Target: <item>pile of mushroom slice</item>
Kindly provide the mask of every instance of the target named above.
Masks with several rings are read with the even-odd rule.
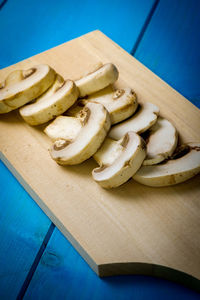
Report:
[[[111,85],[118,79],[118,70],[114,65],[109,63],[104,65],[97,70],[76,81],[75,82],[79,90],[79,96],[83,97],[87,94],[87,98],[81,99],[75,102],[73,106],[65,112],[65,115],[57,117],[54,121],[45,128],[45,133],[53,140],[53,144],[50,150],[51,157],[59,164],[64,165],[69,165],[78,164],[82,162],[95,154],[102,144],[106,137],[110,128],[111,124],[122,121],[132,115],[135,111],[137,107],[137,102],[136,95],[131,88],[121,89],[114,89]]]
[[[146,102],[138,103],[136,93],[129,87],[117,89],[112,85],[117,81],[119,74],[118,69],[110,62],[76,80],[66,80],[48,65],[39,65],[27,70],[17,70],[8,75],[4,82],[0,83],[0,113],[7,113],[18,108],[21,116],[29,125],[40,125],[54,119],[43,131],[52,139],[52,145],[49,151],[52,159],[61,165],[75,165],[83,162],[91,157],[100,165],[92,171],[92,178],[103,188],[113,188],[121,185],[132,178],[136,181],[145,185],[158,187],[177,184],[191,178],[200,172],[200,142],[178,146],[178,132],[172,123],[159,115],[159,109],[155,104]]]
[[[8,75],[5,81],[0,84],[0,113],[7,113],[18,108],[21,116],[29,125],[40,125],[50,120],[63,113],[75,103],[79,95],[79,90],[73,81],[69,80],[65,80],[48,65],[39,65],[27,70],[17,70]]]

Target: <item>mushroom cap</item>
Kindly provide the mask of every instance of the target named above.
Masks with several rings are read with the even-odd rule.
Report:
[[[200,143],[188,143],[188,152],[184,155],[178,158],[169,160],[164,163],[158,165],[148,166],[142,166],[139,170],[133,177],[134,180],[145,185],[157,187],[173,185],[183,182],[191,178],[200,172]]]
[[[112,127],[109,133],[109,137],[116,140],[120,139],[123,136],[129,131],[133,131],[139,134],[145,131],[151,127],[157,120],[157,118],[159,113],[159,109],[156,105],[146,102],[148,103],[141,104],[136,112],[133,116],[126,120]]]
[[[32,104],[29,104],[21,108],[19,112],[25,121],[31,125],[37,125],[42,124],[52,119],[66,111],[68,108],[74,104],[78,97],[78,90],[76,86],[73,81],[69,80],[64,81],[64,79],[59,75],[57,75],[54,84]]]
[[[138,105],[136,94],[134,92],[131,88],[127,88],[114,90],[114,89],[111,85],[97,92],[92,94],[86,99],[82,99],[76,102],[74,106],[73,106],[67,111],[67,115],[74,116],[89,102],[96,102],[101,104],[105,106],[109,113],[110,114],[111,124],[115,124],[120,122],[126,119],[132,115],[136,110]]]
[[[36,98],[46,91],[53,83],[55,79],[55,71],[47,65],[38,65],[34,67],[25,71],[19,70],[12,72],[7,78],[4,83],[1,84],[0,93],[0,103],[4,103],[6,105],[0,105],[0,113],[5,113],[4,108],[9,107],[9,110],[13,110],[24,105],[32,100]]]
[[[45,128],[44,132],[54,141],[58,139],[71,140],[75,139],[77,136],[82,127],[81,121],[79,118],[64,116],[59,116]]]
[[[51,157],[58,163],[62,165],[69,165],[78,164],[84,161],[93,155],[98,149],[101,145],[106,136],[108,131],[110,128],[110,118],[108,113],[104,106],[100,104],[91,102],[86,105],[80,113],[79,117],[82,123],[82,127],[75,139],[71,141],[67,140],[58,140],[54,142],[50,150]]]
[[[178,139],[178,134],[176,129],[172,124],[172,123],[165,119],[161,117],[158,117],[157,122],[149,129],[149,133],[147,145],[147,155],[143,163],[143,165],[150,165],[157,164],[171,156],[175,150],[177,145]]]
[[[118,78],[119,73],[116,67],[116,66],[111,63],[107,63],[93,72],[87,75],[82,78],[75,81],[80,93],[80,97],[84,97],[98,91],[115,82]]]
[[[127,132],[123,138],[116,142],[110,139],[106,139],[104,143],[98,152],[94,156],[95,160],[100,164],[100,167],[93,170],[92,175],[95,181],[99,183],[102,187],[106,188],[110,188],[119,186],[126,182],[130,178],[135,174],[140,167],[146,155],[146,147],[145,143],[141,137],[134,132]]]

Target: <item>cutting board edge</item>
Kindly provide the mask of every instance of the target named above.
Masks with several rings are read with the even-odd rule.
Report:
[[[96,32],[96,33],[100,33],[105,36],[106,36],[103,32],[98,29],[90,31],[85,34],[81,36],[76,37],[57,45],[37,53],[35,55],[27,57],[14,63],[14,64],[9,65],[0,69],[0,71],[5,71],[7,69],[12,68],[16,66],[19,69],[17,66],[19,63],[22,63],[30,59],[32,59],[40,55],[57,48],[60,47],[64,46],[67,43],[69,43],[75,40],[79,40],[82,37],[86,37],[87,35],[91,35]],[[109,37],[108,38],[112,41]]]
[[[86,39],[87,41],[87,37],[90,36],[92,37],[93,33],[95,36],[96,34],[105,39],[105,38],[109,40],[109,41],[112,45],[120,50],[120,52],[122,51],[124,55],[134,60],[144,69],[150,74],[154,76],[156,81],[159,80],[162,84],[165,87],[170,88],[173,92],[177,94],[177,96],[181,96],[182,99],[180,100],[184,101],[194,110],[200,114],[200,109],[187,98],[178,91],[167,82],[158,75],[155,73],[144,64],[135,57],[133,56],[120,46],[114,41],[100,30],[93,30],[95,31],[88,32],[88,33],[81,36],[78,38]]]
[[[153,264],[141,262],[135,262],[131,261],[127,262],[120,262],[100,264],[96,263],[94,260],[84,249],[63,225],[55,215],[47,207],[37,194],[34,191],[17,171],[11,164],[1,150],[0,153],[0,158],[2,161],[13,175],[37,204],[62,233],[86,262],[97,275],[102,278],[105,277],[121,275],[143,275],[152,276],[165,279],[179,283],[184,285],[197,291],[200,291],[200,278],[193,277],[192,275],[183,272],[163,265]]]
[[[200,292],[200,278],[197,278],[191,275],[181,271],[163,265],[153,264],[141,262],[126,262],[124,263],[120,263],[104,264],[98,265],[98,274],[100,277],[104,277],[120,275],[140,275],[151,276],[172,281],[193,289],[199,292]]]
[[[54,214],[45,204],[42,200],[26,181],[24,179],[21,175],[11,164],[2,151],[0,151],[0,160],[2,161],[12,174],[36,203],[42,210],[47,216],[55,225],[70,242],[77,251],[84,259],[96,274],[99,275],[98,265],[95,262],[92,258],[71,234],[68,230],[66,230],[62,223],[59,220]]]

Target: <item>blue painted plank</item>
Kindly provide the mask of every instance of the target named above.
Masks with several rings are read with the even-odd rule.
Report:
[[[199,294],[180,285],[160,279],[144,276],[118,276],[101,279],[95,274],[61,233],[56,228],[48,244],[30,284],[24,299],[30,300],[35,299],[40,300],[44,299],[83,300],[95,299],[96,300],[105,300],[109,299],[124,300],[135,299],[139,300],[154,299],[171,300],[175,299],[188,300],[199,300]]]
[[[182,94],[198,107],[200,108],[200,32],[200,0],[172,0],[161,0],[157,7],[150,23],[143,37],[135,54],[135,57]]]
[[[155,0],[127,0],[123,1],[119,0],[114,1],[100,0],[96,1],[88,0],[82,1],[78,0],[70,1],[62,0],[58,1],[40,0],[31,1],[23,0],[9,0],[0,11],[0,26],[2,33],[0,47],[0,69],[55,46],[93,30],[99,29],[120,45],[127,51],[131,51],[151,8]]]
[[[0,0],[0,9],[2,9],[5,4],[6,4],[7,0]]]
[[[30,197],[2,163],[0,161],[0,243],[0,299],[16,299],[19,291],[40,248],[46,234],[51,223],[50,221]]]

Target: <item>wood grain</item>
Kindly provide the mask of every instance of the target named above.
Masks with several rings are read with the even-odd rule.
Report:
[[[93,182],[90,174],[95,165],[94,161],[90,160],[78,166],[68,167],[60,167],[48,156],[49,139],[42,133],[41,128],[33,128],[24,123],[16,112],[1,116],[0,126],[1,134],[1,156],[7,165],[45,212],[72,243],[93,269],[101,276],[119,273],[155,273],[156,268],[151,266],[160,265],[179,270],[200,279],[200,221],[199,217],[200,203],[199,176],[183,184],[168,188],[148,188],[132,181],[114,190],[106,191]],[[0,78],[2,79],[12,70],[23,67],[29,67],[37,63],[48,63],[66,78],[76,78],[88,68],[100,61],[105,62],[112,62],[116,64],[120,72],[119,86],[127,85],[135,89],[140,101],[151,101],[160,107],[162,115],[173,121],[180,133],[182,140],[187,141],[199,140],[200,115],[198,109],[136,60],[100,32],[96,31],[82,37],[40,54],[1,71]]]

